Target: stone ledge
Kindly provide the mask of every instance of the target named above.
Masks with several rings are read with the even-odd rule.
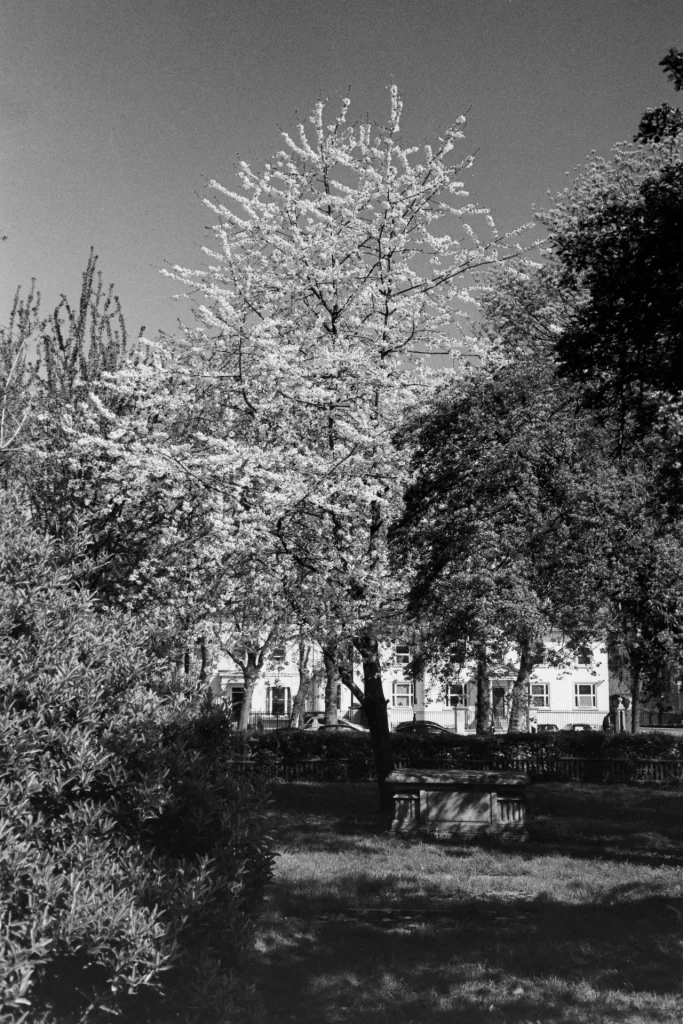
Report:
[[[385,781],[390,785],[417,785],[426,784],[430,787],[435,786],[452,786],[493,788],[501,786],[510,787],[525,787],[530,780],[525,773],[503,771],[497,772],[460,770],[456,769],[427,769],[423,770],[399,769],[391,773]]]

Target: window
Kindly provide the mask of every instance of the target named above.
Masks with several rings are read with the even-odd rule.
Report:
[[[396,643],[394,646],[394,660],[397,665],[406,666],[408,665],[411,659],[410,650],[410,646],[407,644],[402,644]]]
[[[530,700],[531,706],[538,707],[549,707],[549,683],[531,683],[530,692]]]
[[[589,648],[584,647],[579,650],[577,658],[578,665],[586,666],[590,665],[592,661],[591,652]]]
[[[273,648],[271,654],[271,660],[276,663],[281,664],[286,661],[286,650],[284,646],[280,646]]]
[[[466,705],[467,701],[466,683],[462,682],[448,684],[446,691],[446,704],[450,707],[454,707]]]
[[[595,684],[589,683],[577,683],[575,686],[575,707],[580,708],[592,708],[596,707],[596,689]]]
[[[269,712],[275,716],[290,714],[290,687],[274,686],[269,689]]]
[[[393,707],[412,707],[414,702],[413,691],[413,683],[409,681],[395,681],[393,684]]]

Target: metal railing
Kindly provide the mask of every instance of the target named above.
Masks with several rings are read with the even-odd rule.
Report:
[[[636,759],[560,756],[542,750],[528,757],[512,758],[501,755],[485,759],[469,759],[465,757],[415,758],[395,758],[394,767],[405,769],[462,769],[482,771],[514,771],[526,773],[533,782],[567,781],[605,784],[639,782],[680,782],[683,778],[683,761],[674,759],[640,758]],[[377,779],[373,758],[311,759],[261,758],[257,755],[251,759],[235,760],[228,762],[232,770],[237,775],[259,775],[282,781],[371,781]]]
[[[640,710],[640,726],[647,728],[683,728],[683,713],[679,711]]]

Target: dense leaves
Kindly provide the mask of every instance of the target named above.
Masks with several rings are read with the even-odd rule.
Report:
[[[460,759],[474,761],[497,760],[504,762],[545,753],[562,756],[618,758],[633,761],[643,758],[664,759],[683,759],[682,737],[661,732],[633,736],[627,733],[616,735],[600,731],[578,732],[560,730],[556,733],[508,734],[489,736],[468,736],[443,733],[421,736],[393,735],[393,742],[396,757],[414,764],[424,759],[439,759],[450,756],[456,761]],[[282,731],[259,734],[249,742],[249,756],[266,771],[271,768],[276,759],[301,760],[321,758],[326,761],[347,760],[352,771],[354,765],[366,765],[371,755],[371,747],[367,735],[339,731],[334,733],[291,731]]]
[[[180,981],[190,989],[217,969],[223,986],[218,995],[208,987],[200,1020],[212,1012],[211,999],[231,999],[229,977],[249,929],[247,907],[269,872],[272,858],[262,825],[263,794],[251,785],[237,785],[227,773],[219,719],[202,710],[201,699],[169,690],[167,661],[154,656],[154,618],[142,624],[124,613],[102,609],[80,582],[88,577],[88,563],[78,550],[65,551],[33,530],[16,496],[4,493],[0,509],[0,909],[2,921],[0,1000],[11,1020],[26,1009],[82,1012],[90,1002],[103,1013],[152,988],[162,992]]]
[[[407,489],[405,511],[394,531],[396,559],[410,574],[412,611],[426,619],[434,638],[458,655],[482,660],[513,645],[519,652],[518,696],[521,700],[523,677],[533,667],[534,649],[553,626],[577,643],[599,637],[630,659],[636,703],[643,688],[656,692],[678,668],[683,630],[683,538],[675,508],[676,486],[680,485],[679,424],[681,305],[681,166],[670,147],[619,147],[612,162],[596,160],[542,219],[550,231],[543,265],[535,270],[505,270],[496,274],[485,297],[482,330],[490,340],[489,361],[443,391],[398,434],[412,444],[414,477]]]
[[[558,231],[555,247],[567,286],[586,295],[557,343],[561,372],[580,382],[591,405],[614,412],[625,429],[631,415],[643,429],[651,427],[660,410],[662,393],[678,397],[683,389],[683,281],[680,270],[683,263],[683,162],[666,163],[657,174],[647,177],[628,197],[607,202],[598,209],[580,216],[571,231]]]
[[[675,138],[683,129],[683,112],[667,103],[663,103],[658,108],[648,108],[642,116],[634,141],[646,143],[651,142],[660,142],[668,138]],[[676,91],[683,89],[683,51],[672,47],[660,62]]]

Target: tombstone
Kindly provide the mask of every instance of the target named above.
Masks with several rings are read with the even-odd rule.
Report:
[[[427,833],[438,837],[459,838],[493,837],[503,840],[523,841],[527,837],[526,818],[526,794],[527,776],[521,773],[456,770],[397,770],[390,774],[386,781],[393,794],[394,814],[391,830],[396,833]]]

